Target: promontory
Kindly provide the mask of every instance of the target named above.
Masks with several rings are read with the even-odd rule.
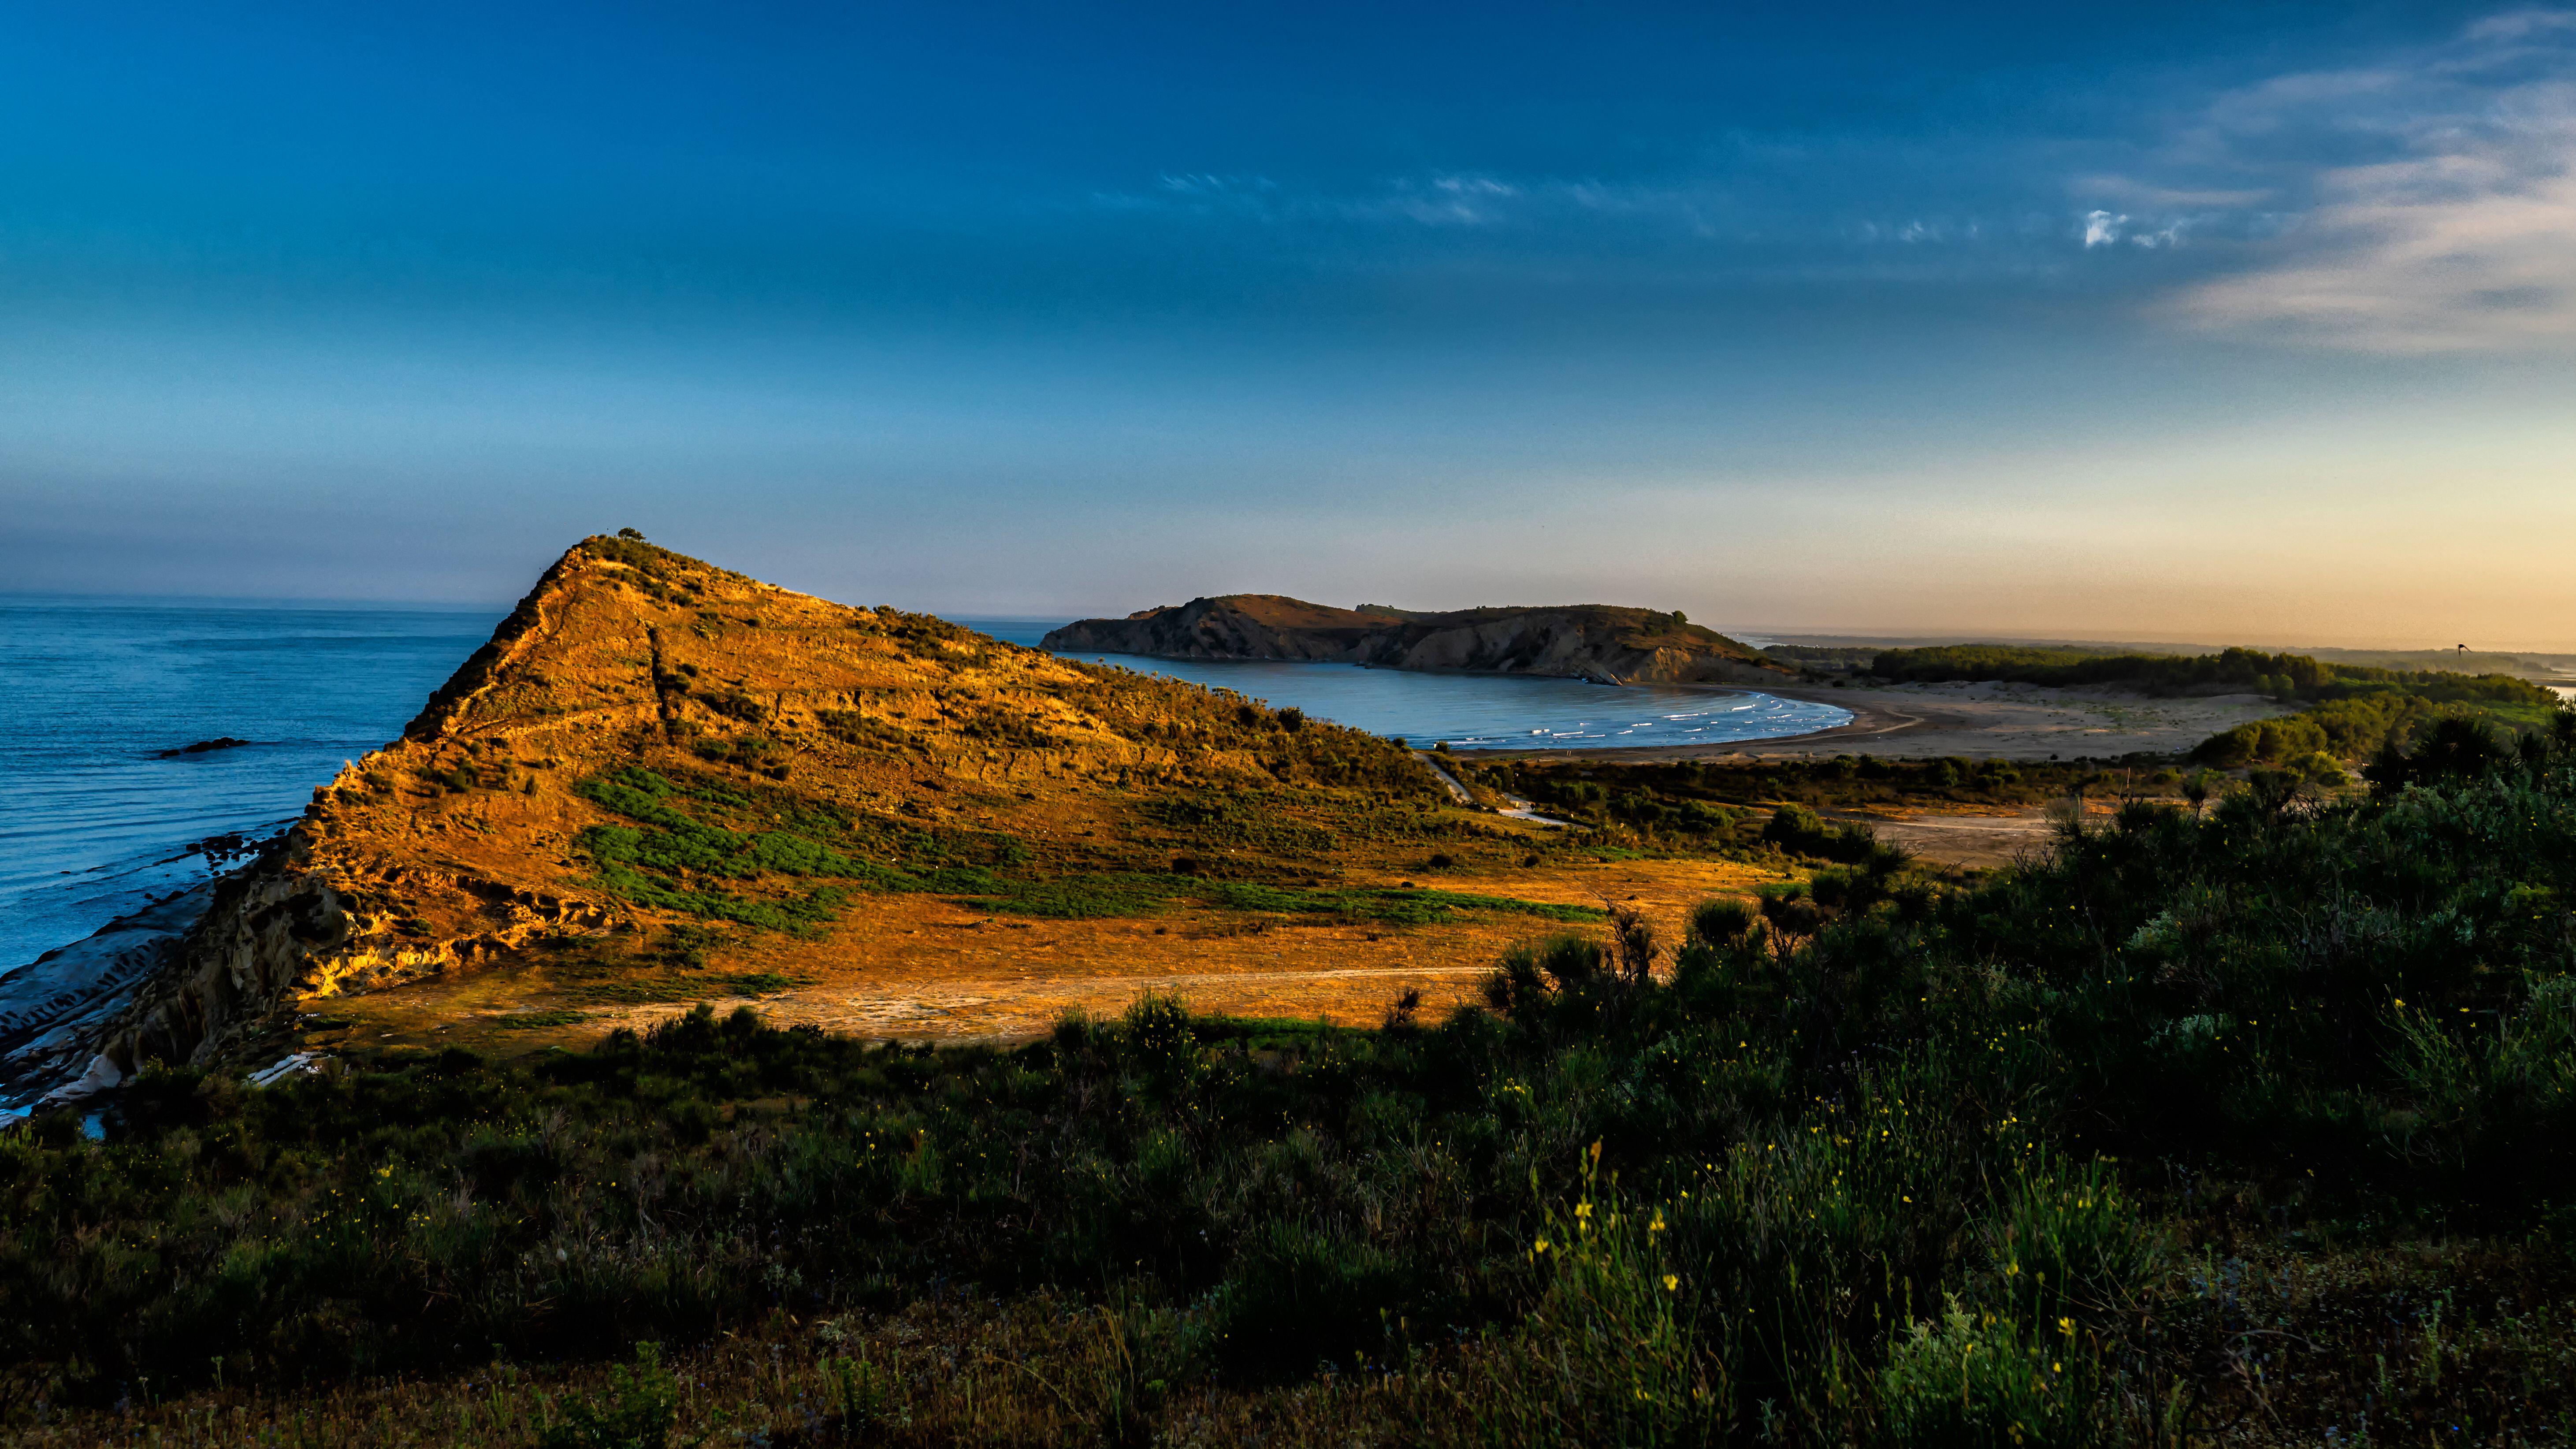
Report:
[[[1528,674],[1586,679],[1605,684],[1776,683],[1790,673],[1733,639],[1688,622],[1682,613],[1600,604],[1475,608],[1444,612],[1411,611],[1376,605],[1345,609],[1269,594],[1231,594],[1147,609],[1123,618],[1079,620],[1045,636],[1045,647],[1178,658],[1336,662],[1410,670]]]

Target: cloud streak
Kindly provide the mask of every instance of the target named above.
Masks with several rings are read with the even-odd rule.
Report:
[[[2281,143],[2378,154],[2318,169],[2292,185],[2305,192],[2295,228],[2254,250],[2245,269],[2186,288],[2168,304],[2168,314],[2195,328],[2344,350],[2394,354],[2478,353],[2562,349],[2576,344],[2576,12],[2527,10],[2481,20],[2447,45],[2375,68],[2293,75],[2227,97],[2211,109],[2199,141],[2255,165]]]

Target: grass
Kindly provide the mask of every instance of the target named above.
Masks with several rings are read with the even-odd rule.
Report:
[[[581,836],[605,887],[635,902],[689,915],[800,935],[832,917],[849,899],[845,890],[825,885],[799,895],[775,893],[777,883],[829,880],[872,891],[938,893],[974,909],[1040,918],[1079,919],[1150,916],[1186,899],[1241,910],[1309,914],[1388,924],[1434,924],[1465,912],[1503,913],[1564,921],[1596,919],[1598,911],[1481,895],[1384,890],[1319,890],[1203,877],[1193,855],[1189,871],[1094,870],[1055,874],[1036,868],[1025,845],[999,834],[939,830],[817,806],[777,790],[747,795],[748,786],[704,776],[672,777],[630,766],[575,787],[584,798],[634,824],[593,826]],[[1148,817],[1187,828],[1179,843],[1205,846],[1247,843],[1300,854],[1336,838],[1328,831],[1292,822],[1252,826],[1275,801],[1209,805],[1196,796],[1166,793],[1147,802]],[[736,829],[726,821],[764,818],[779,823],[777,829]]]
[[[1302,914],[1323,914],[1350,921],[1403,925],[1433,925],[1462,913],[1488,912],[1570,923],[1602,920],[1603,912],[1597,908],[1559,905],[1462,892],[1397,889],[1285,889],[1246,883],[1211,883],[1205,896],[1211,903],[1238,910]]]
[[[2420,1441],[2567,1444],[2576,1412],[2576,728],[2539,750],[2459,764],[2430,740],[2373,794],[2324,802],[2243,790],[2200,813],[2135,804],[2030,866],[1951,890],[1866,859],[1751,909],[1714,903],[1677,944],[1624,915],[1507,954],[1471,1009],[1432,1026],[1401,1004],[1379,1032],[1208,1019],[1162,997],[1011,1049],[885,1047],[703,1011],[596,1048],[499,1063],[461,1052],[368,1055],[261,1092],[199,1069],[147,1071],[106,1114],[103,1142],[54,1113],[0,1142],[0,1414],[19,1441],[445,1442],[2286,1444]]]
[[[486,1024],[495,1029],[507,1031],[546,1029],[578,1024],[588,1019],[588,1013],[574,1008],[555,1008],[513,1012],[490,1019]]]

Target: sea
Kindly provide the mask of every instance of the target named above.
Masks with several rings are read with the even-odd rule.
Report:
[[[1276,707],[1295,707],[1312,716],[1428,748],[1441,741],[1459,749],[1566,749],[1710,744],[1798,734],[1848,723],[1853,715],[1835,706],[1760,693],[1659,686],[1607,686],[1571,679],[1469,674],[1432,674],[1329,663],[1253,661],[1185,661],[1093,652],[1061,651],[1068,658],[1115,665],[1229,690]],[[1006,641],[1033,646],[1065,621],[960,619],[963,623]]]
[[[282,830],[343,764],[392,739],[505,615],[508,607],[418,608],[290,602],[0,595],[0,975],[230,866],[229,844]],[[1198,682],[1421,746],[1582,748],[1723,742],[1800,733],[1848,722],[1846,710],[1756,693],[1592,685],[1572,680],[1413,673],[1330,664],[1171,661],[1081,653],[1073,656]],[[1064,620],[962,619],[958,622],[1031,647]],[[226,737],[244,744],[188,754],[186,746]]]
[[[507,606],[472,610],[369,607],[226,600],[67,598],[0,595],[0,971],[24,964],[164,895],[202,883],[229,859],[190,847],[220,836],[271,834],[298,816],[313,791],[350,760],[390,740],[507,613]],[[190,744],[226,737],[247,741],[239,747],[170,756]]]

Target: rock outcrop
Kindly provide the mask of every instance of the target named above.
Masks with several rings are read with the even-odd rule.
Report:
[[[22,1099],[79,1076],[141,988],[168,974],[187,932],[205,917],[216,888],[205,886],[169,897],[110,923],[89,937],[46,953],[33,963],[0,978],[0,1100]]]
[[[1422,613],[1374,607],[1344,610],[1278,595],[1226,595],[1145,610],[1121,619],[1082,620],[1048,634],[1046,647],[1188,659],[1321,661],[1413,670],[1531,674],[1586,679],[1606,684],[1779,682],[1792,676],[1742,644],[1669,613],[1610,605],[1537,606]]]

